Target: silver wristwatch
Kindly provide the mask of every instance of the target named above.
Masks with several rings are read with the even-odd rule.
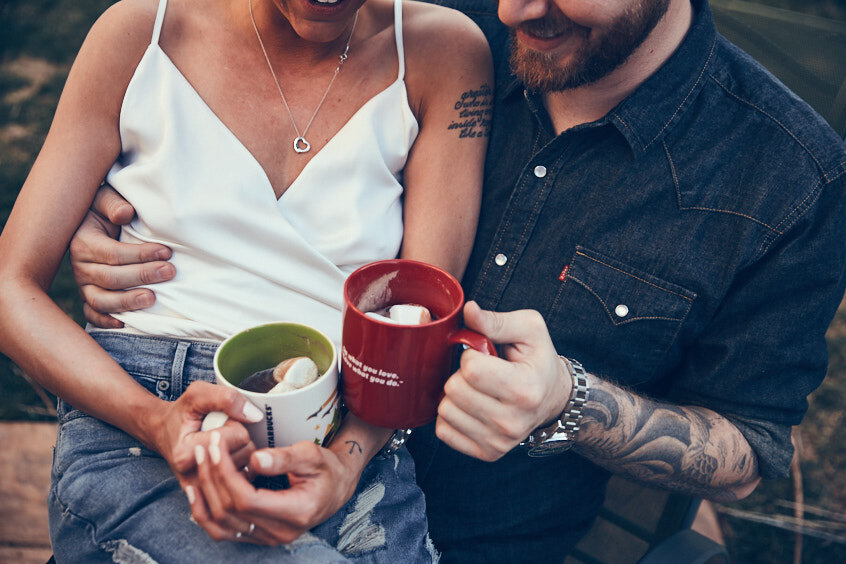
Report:
[[[579,429],[583,416],[583,408],[589,397],[589,389],[585,370],[580,362],[561,356],[562,360],[568,368],[573,381],[571,397],[567,405],[556,421],[550,425],[536,430],[524,441],[520,445],[528,449],[528,455],[534,457],[543,457],[561,453],[572,448],[575,434]]]
[[[380,451],[376,455],[377,458],[388,459],[398,452],[412,433],[412,429],[396,429]]]

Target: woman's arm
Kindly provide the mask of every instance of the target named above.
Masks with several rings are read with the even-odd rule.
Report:
[[[126,415],[146,412],[151,406],[149,395],[115,364],[108,355],[53,303],[47,292],[70,239],[83,217],[99,184],[120,151],[118,120],[123,94],[145,46],[142,36],[151,32],[153,24],[129,26],[130,21],[141,21],[144,15],[117,5],[105,13],[92,28],[71,70],[45,142],[21,191],[0,239],[0,340],[4,351],[26,372],[46,387],[80,408],[128,431],[140,438],[144,435],[137,418]]]
[[[420,130],[405,167],[404,237],[401,256],[434,264],[445,269],[460,279],[468,261],[476,229],[481,198],[484,158],[488,140],[493,98],[493,69],[489,47],[480,29],[463,14],[441,7],[414,3],[407,5],[408,18],[416,23],[406,27],[406,35],[409,100],[420,124]]]
[[[74,406],[124,430],[173,461],[169,448],[173,439],[158,422],[173,413],[165,403],[139,385],[48,297],[47,291],[74,232],[88,209],[100,182],[120,152],[119,117],[124,92],[151,36],[156,5],[135,0],[121,3],[108,10],[92,28],[70,72],[46,141],[21,191],[0,240],[0,346],[27,374]],[[243,400],[232,397],[228,407],[236,418],[243,421]],[[209,402],[209,395],[193,392],[192,409]]]

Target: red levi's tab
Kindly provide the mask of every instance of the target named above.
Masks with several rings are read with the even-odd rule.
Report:
[[[568,265],[564,267],[559,276],[559,280],[563,282],[565,281],[570,267],[569,265]]]

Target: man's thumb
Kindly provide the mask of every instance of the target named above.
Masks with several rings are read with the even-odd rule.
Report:
[[[498,312],[483,310],[475,301],[470,301],[465,304],[464,311],[464,320],[467,327],[488,337],[496,344],[508,344],[527,343],[537,334],[542,334],[546,332],[545,323],[539,313],[533,310],[521,310],[509,312]]]

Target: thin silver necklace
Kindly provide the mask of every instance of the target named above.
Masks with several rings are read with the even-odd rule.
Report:
[[[252,0],[248,0],[249,10],[251,21],[272,77],[297,135],[293,142],[293,148],[296,153],[305,153],[309,151],[311,146],[305,137],[320,108],[321,108],[327,96],[345,61],[347,61],[350,42],[357,22],[358,11],[356,11],[352,28],[343,51],[339,58],[339,62],[327,87],[320,101],[314,111],[310,119],[301,133],[297,126],[293,114],[287,101],[284,95],[268,55],[255,21],[253,13]]]

